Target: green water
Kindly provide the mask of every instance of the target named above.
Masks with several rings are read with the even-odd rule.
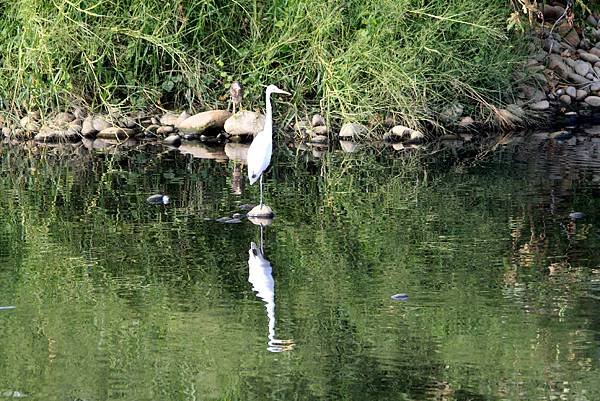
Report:
[[[363,149],[355,153],[329,152],[316,159],[311,153],[282,147],[276,154],[265,185],[267,202],[278,216],[264,231],[264,252],[273,267],[276,339],[287,340],[280,347],[270,347],[267,309],[248,280],[250,242],[260,242],[260,228],[246,220],[238,224],[222,224],[213,219],[240,212],[239,205],[258,200],[258,187],[239,188],[233,161],[225,161],[221,151],[207,152],[217,159],[197,159],[174,150],[147,148],[127,152],[0,146],[0,305],[17,307],[0,311],[0,397],[41,400],[600,400],[600,236],[599,228],[600,157],[597,142],[516,145],[474,163],[440,164],[423,169],[389,151]],[[168,206],[146,204],[146,197],[157,192],[168,194],[172,201]],[[586,212],[586,218],[572,223],[567,215],[573,211]],[[392,294],[407,293],[408,301],[393,301]]]

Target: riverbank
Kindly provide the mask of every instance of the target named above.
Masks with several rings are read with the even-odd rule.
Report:
[[[187,9],[184,5],[158,12],[151,1],[108,9],[100,4],[85,10],[70,4],[59,9],[53,4],[26,9],[26,2],[8,5],[12,12],[0,17],[0,26],[15,33],[1,45],[0,100],[4,111],[0,118],[1,133],[12,140],[34,140],[38,142],[73,142],[85,138],[162,140],[173,146],[184,140],[225,141],[255,134],[260,126],[260,111],[264,106],[262,83],[275,81],[295,94],[292,100],[276,107],[277,124],[290,139],[322,144],[337,140],[384,140],[415,148],[425,141],[442,137],[469,140],[488,132],[548,126],[559,120],[570,122],[592,117],[600,107],[600,30],[597,17],[578,7],[575,24],[559,1],[540,9],[536,19],[525,34],[507,33],[507,19],[514,10],[501,0],[482,8],[477,2],[465,1],[448,5],[441,1],[422,8],[413,0],[401,5],[377,2],[340,8],[332,2],[297,5],[278,3],[258,8],[256,3],[230,5],[212,10]],[[243,114],[236,117],[253,126],[229,132],[224,123],[230,116],[229,84],[235,79],[244,83]],[[141,23],[141,31],[133,31],[134,21]],[[217,11],[240,23],[227,22]],[[229,31],[215,30],[217,21]],[[211,16],[212,24],[197,25]],[[134,16],[132,21],[121,18],[125,14]],[[109,45],[99,49],[98,41]]]
[[[420,130],[446,125],[439,116],[451,117],[459,102],[465,114],[482,123],[494,122],[497,109],[510,102],[514,73],[521,68],[527,50],[520,39],[506,31],[506,21],[512,10],[504,0],[495,0],[484,6],[477,0],[427,2],[427,6],[415,0],[401,2],[385,0],[340,4],[336,1],[311,1],[299,3],[278,1],[262,4],[251,0],[202,6],[174,2],[165,7],[164,2],[140,0],[112,5],[92,1],[84,8],[73,3],[59,5],[26,1],[6,4],[0,23],[6,39],[1,42],[0,97],[3,109],[20,118],[31,112],[44,116],[80,108],[95,113],[124,116],[133,110],[159,117],[154,111],[188,111],[191,115],[203,111],[228,108],[228,86],[237,79],[246,87],[242,106],[248,111],[264,108],[263,85],[274,83],[294,94],[288,106],[277,112],[289,115],[321,114],[336,124],[352,121],[379,128],[389,116],[399,124]]]

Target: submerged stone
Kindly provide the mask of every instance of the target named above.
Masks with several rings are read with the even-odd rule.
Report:
[[[573,212],[569,213],[569,218],[573,220],[581,219],[585,217],[585,214],[582,212]]]
[[[272,208],[268,206],[263,204],[264,205],[258,205],[256,206],[251,210],[247,213],[248,218],[255,217],[263,217],[270,218],[274,217],[274,214]]]
[[[159,205],[161,204],[165,205],[170,203],[170,199],[169,196],[161,194],[156,194],[148,197],[146,201],[151,204]]]
[[[399,293],[391,296],[391,299],[395,301],[407,301],[408,299],[408,295],[403,293]]]

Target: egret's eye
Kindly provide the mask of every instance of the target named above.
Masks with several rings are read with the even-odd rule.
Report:
[[[254,256],[258,256],[258,253],[256,249],[252,249],[252,251],[254,255]]]
[[[252,178],[256,178],[256,174],[254,174],[253,173]]]

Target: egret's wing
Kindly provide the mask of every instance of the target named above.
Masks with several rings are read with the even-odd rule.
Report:
[[[261,132],[255,137],[248,150],[247,156],[248,174],[251,186],[260,176],[267,168],[269,166],[272,153],[272,139]]]

